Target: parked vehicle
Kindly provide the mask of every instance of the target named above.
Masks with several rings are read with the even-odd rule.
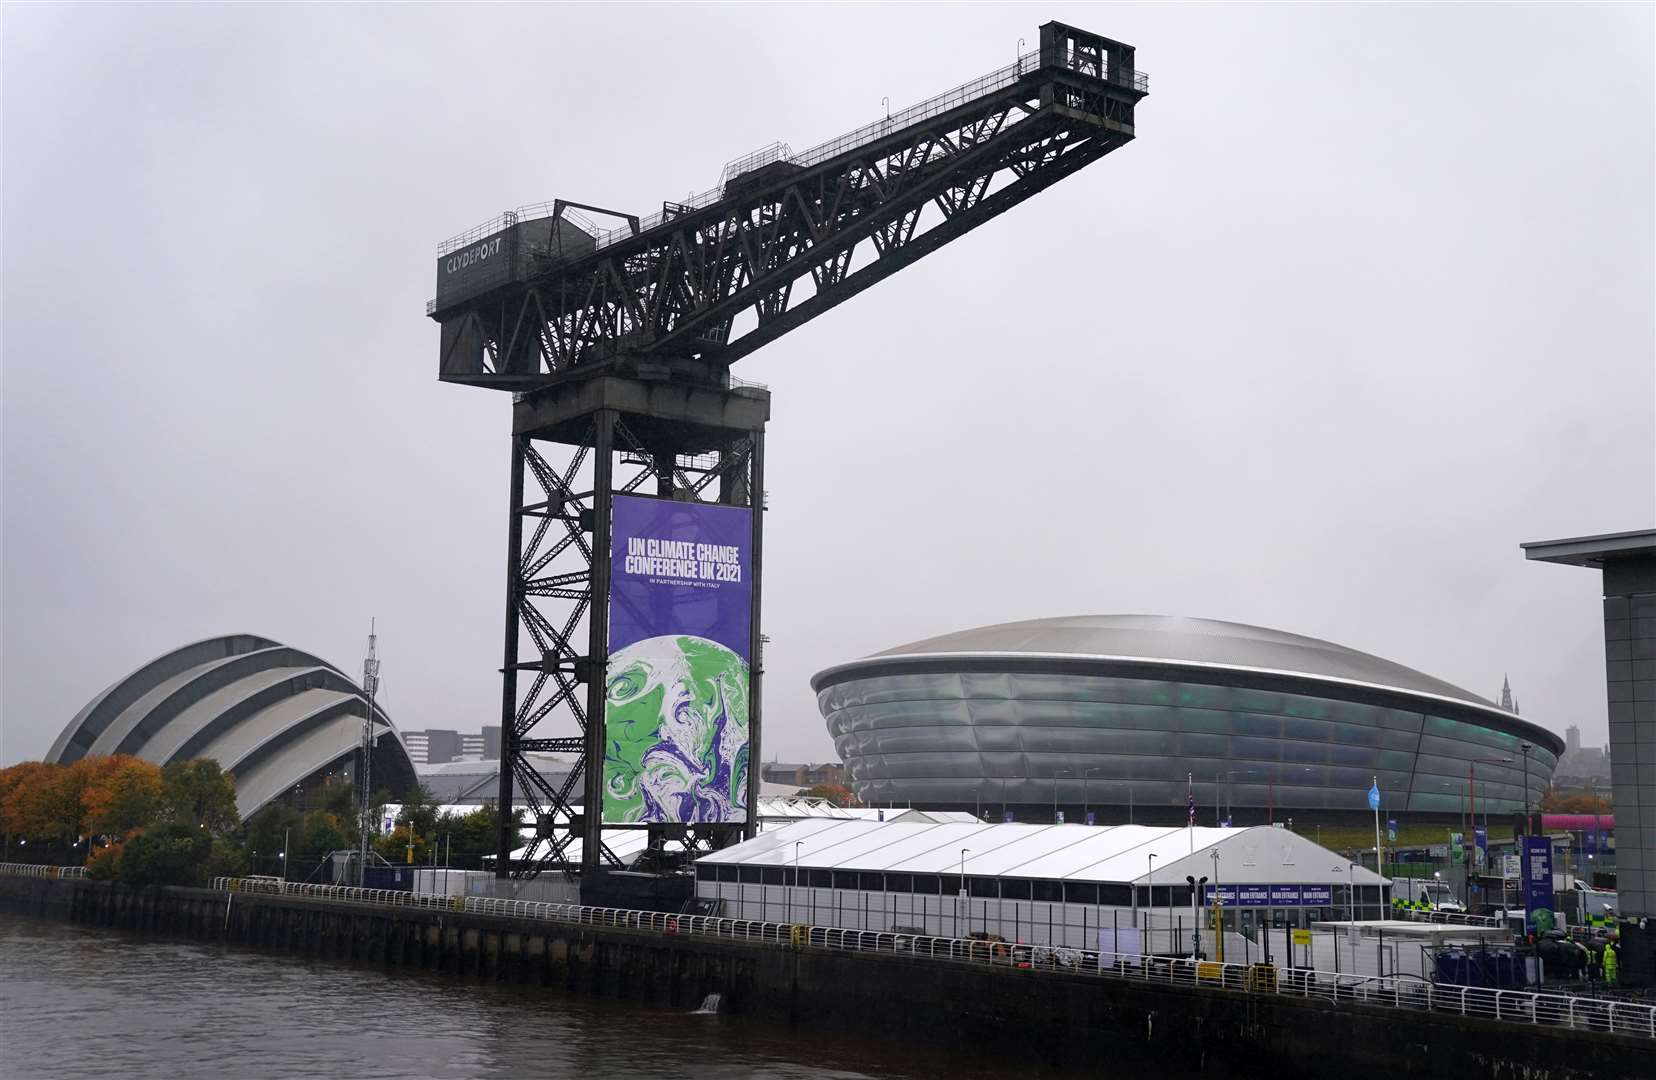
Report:
[[[1394,878],[1392,886],[1392,905],[1394,909],[1464,913],[1466,909],[1464,904],[1452,894],[1445,883],[1435,878]]]

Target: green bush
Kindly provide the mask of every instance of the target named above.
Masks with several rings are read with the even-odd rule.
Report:
[[[127,842],[119,858],[119,881],[137,887],[156,885],[205,885],[207,864],[214,843],[202,828],[179,824],[166,824],[146,830]]]

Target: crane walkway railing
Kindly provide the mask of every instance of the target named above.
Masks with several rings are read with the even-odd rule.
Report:
[[[719,185],[662,211],[642,218],[637,229],[641,233],[659,226],[672,217],[710,206],[724,198],[725,184],[739,176],[730,170],[750,160],[769,164],[783,161],[801,168],[809,168],[906,127],[1008,87],[1042,66],[1039,49],[1021,54],[1015,62],[794,155],[784,143],[776,143],[727,165]],[[550,215],[553,203],[537,203],[503,213],[438,244],[439,258],[520,222]],[[630,226],[601,230],[591,219],[566,209],[564,214],[594,237],[598,249],[636,235]],[[1148,74],[1137,69],[1107,68],[1102,80],[1143,93],[1148,91]],[[1060,57],[1059,65],[1098,77],[1096,62],[1072,56]]]
[[[1612,998],[1440,984],[1410,976],[1368,976],[1262,964],[1230,964],[1173,957],[1035,946],[974,938],[962,939],[576,905],[282,882],[276,879],[214,878],[212,887],[218,891],[277,894],[387,907],[412,908],[770,944],[839,952],[888,954],[945,963],[959,963],[1299,997],[1473,1016],[1503,1022],[1611,1032],[1656,1040],[1656,1005]]]

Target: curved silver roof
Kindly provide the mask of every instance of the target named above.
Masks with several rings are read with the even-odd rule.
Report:
[[[1367,683],[1490,706],[1494,703],[1451,684],[1387,660],[1323,640],[1262,627],[1208,619],[1151,615],[1087,615],[1028,620],[965,630],[903,645],[874,654],[870,659],[899,656],[975,653],[1020,653],[1180,661],[1297,673]]]
[[[817,690],[841,676],[903,660],[1009,657],[1112,660],[1238,669],[1371,687],[1462,703],[1511,721],[1514,727],[1533,729],[1555,742],[1557,737],[1467,690],[1389,660],[1323,640],[1252,625],[1198,618],[1135,614],[1069,616],[1011,622],[959,631],[899,646],[819,672],[810,682]]]
[[[106,689],[80,711],[54,742],[45,760],[66,764],[88,755],[129,754],[160,764],[201,757],[214,759],[236,779],[238,809],[245,817],[319,770],[347,763],[358,746],[366,706],[362,691],[340,669],[311,654],[256,635],[238,634],[197,641],[156,658]],[[387,730],[379,735],[375,768],[391,767],[393,786],[413,783],[414,770],[400,736],[382,709],[374,711]]]

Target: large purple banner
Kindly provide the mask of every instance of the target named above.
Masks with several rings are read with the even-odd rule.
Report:
[[[749,776],[749,656],[751,617],[751,511],[745,508],[617,495],[613,500],[609,656],[606,687],[603,821],[610,823],[679,822],[745,822]]]

